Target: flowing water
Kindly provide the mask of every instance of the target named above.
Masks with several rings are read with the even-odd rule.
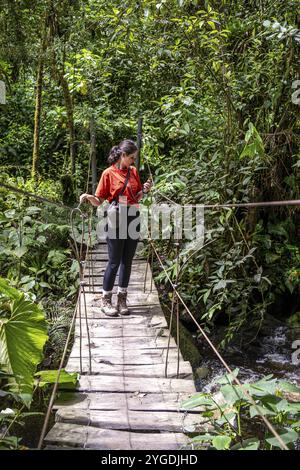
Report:
[[[296,350],[300,348],[300,328],[296,328],[292,329],[286,326],[280,325],[263,331],[258,335],[256,339],[247,346],[239,347],[238,345],[234,345],[226,349],[222,355],[232,369],[239,368],[239,379],[243,382],[253,382],[266,375],[272,374],[276,377],[283,379],[296,385],[300,386],[300,363],[296,364],[300,359],[300,353],[296,354]],[[200,348],[204,359],[198,371],[199,378],[196,379],[196,387],[198,391],[205,392],[214,392],[219,388],[215,381],[227,372],[213,352],[204,345],[203,341],[200,341]],[[295,340],[299,340],[299,344],[296,349],[292,347]]]

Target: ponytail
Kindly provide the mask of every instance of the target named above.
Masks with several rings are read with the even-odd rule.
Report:
[[[110,165],[111,165],[117,162],[119,159],[122,153],[122,151],[119,146],[114,146],[110,151],[109,155],[107,160]]]
[[[120,144],[111,148],[107,161],[111,165],[117,162],[120,158],[122,154],[122,153],[126,153],[128,155],[135,153],[138,149],[138,148],[135,142],[131,140],[127,139],[119,143]]]

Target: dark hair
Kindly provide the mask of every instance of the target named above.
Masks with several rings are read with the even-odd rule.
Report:
[[[136,143],[131,140],[127,139],[120,142],[119,145],[115,146],[111,149],[107,160],[110,165],[111,165],[117,162],[121,156],[123,152],[127,154],[128,155],[135,153],[138,149]]]

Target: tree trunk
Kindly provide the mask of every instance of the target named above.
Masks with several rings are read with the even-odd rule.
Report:
[[[42,106],[42,89],[43,83],[44,61],[44,57],[47,46],[47,31],[46,20],[44,29],[38,64],[37,80],[36,87],[36,102],[35,106],[34,127],[34,135],[32,163],[32,178],[35,179],[38,175],[39,171],[40,157],[40,125]]]
[[[93,116],[91,116],[90,123],[90,158],[91,162],[92,182],[92,194],[96,194],[95,193],[97,186],[97,172],[96,151],[96,132],[95,121]]]
[[[61,68],[57,63],[57,59],[56,54],[54,48],[52,50],[52,63],[54,76],[58,83],[62,88],[64,100],[65,105],[67,113],[67,122],[69,137],[69,167],[72,177],[75,173],[76,150],[75,145],[75,130],[74,121],[73,106],[72,97],[70,93],[68,82],[64,76],[64,67]]]
[[[63,90],[64,100],[66,108],[67,114],[67,123],[69,131],[69,137],[70,159],[70,163],[71,173],[73,177],[75,174],[76,149],[75,146],[75,129],[74,122],[73,107],[72,98],[69,89],[68,83],[64,76],[63,72],[59,71],[59,80]]]

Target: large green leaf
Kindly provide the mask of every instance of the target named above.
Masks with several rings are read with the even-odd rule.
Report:
[[[29,402],[34,383],[34,375],[37,366],[41,361],[43,357],[43,348],[48,338],[47,333],[47,326],[44,314],[39,306],[30,301],[24,299],[24,294],[20,294],[16,299],[16,293],[11,289],[7,289],[7,294],[11,294],[14,299],[11,304],[11,317],[0,319],[0,363],[3,364],[6,371],[14,374],[14,379],[10,379],[12,390],[22,394],[24,401]]]
[[[22,293],[13,287],[11,287],[6,279],[0,278],[0,298],[1,296],[1,295],[7,297],[11,299],[20,299]]]
[[[287,428],[281,429],[278,433],[282,440],[285,444],[290,444],[295,441],[299,438],[299,434],[295,431],[291,429]],[[267,442],[274,447],[281,447],[276,437],[269,437],[267,438],[266,439],[266,443]]]
[[[276,388],[280,390],[281,391],[285,391],[297,393],[300,393],[300,388],[295,385],[288,382],[287,381],[279,380],[276,385]]]
[[[200,393],[200,394],[195,395],[188,399],[182,402],[182,404],[183,408],[188,409],[194,408],[200,406],[215,406],[215,404],[212,398],[208,397],[204,394]]]
[[[214,447],[218,450],[228,450],[231,442],[231,437],[227,436],[223,435],[225,436],[220,435],[213,438],[212,443]]]
[[[36,372],[35,377],[39,377],[39,379],[38,383],[39,387],[44,387],[45,385],[54,384],[56,381],[58,373],[58,370],[43,370],[43,371]],[[71,388],[75,386],[77,382],[78,378],[78,374],[76,372],[74,373],[69,373],[62,369],[59,376],[58,384],[62,385],[63,384],[65,389],[66,385],[70,387]]]
[[[263,406],[258,405],[257,404],[255,408],[252,404],[249,409],[251,419],[252,417],[263,415],[263,416],[270,415],[276,415],[276,412],[273,411]]]
[[[263,396],[267,394],[275,394],[276,388],[277,379],[273,378],[273,374],[268,376],[264,377],[260,380],[252,384],[250,384],[250,390],[252,394],[258,397]]]
[[[231,447],[230,450],[257,450],[260,444],[259,440],[256,438],[250,438],[248,439],[242,441],[244,442],[240,443],[239,443]]]
[[[239,386],[231,385],[225,385],[220,388],[220,390],[224,398],[224,399],[228,405],[232,405],[236,403],[236,402],[243,401],[243,400],[247,401],[248,399],[243,390],[248,390],[249,388],[249,384],[243,384],[243,388],[242,390]]]
[[[240,369],[236,368],[232,371],[232,375],[231,373],[227,373],[219,379],[216,382],[223,385],[230,384],[234,381],[234,379],[238,376],[239,370]]]

